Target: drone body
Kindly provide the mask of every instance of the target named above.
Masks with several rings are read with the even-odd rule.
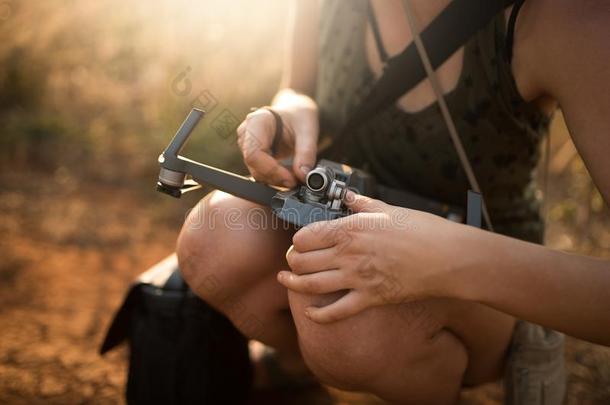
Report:
[[[157,184],[157,190],[178,198],[183,194],[206,185],[261,205],[270,207],[275,215],[282,220],[298,227],[302,227],[314,222],[336,219],[350,214],[345,204],[345,197],[348,190],[364,195],[380,199],[390,204],[429,212],[459,222],[463,219],[463,210],[406,191],[387,188],[381,185],[377,185],[373,176],[361,170],[329,160],[320,160],[315,168],[307,175],[305,184],[291,190],[277,189],[245,177],[188,159],[179,154],[195,127],[205,114],[202,110],[193,109],[187,117],[166,149],[159,157],[158,161],[161,167]],[[480,196],[469,191],[468,200],[468,224],[480,224]]]

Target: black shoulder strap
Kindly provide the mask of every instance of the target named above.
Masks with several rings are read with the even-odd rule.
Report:
[[[514,40],[516,22],[519,12],[523,5],[526,0],[516,0],[515,4],[512,11],[509,19],[507,32],[506,37],[506,43],[505,48],[506,58],[509,63],[512,63]]]
[[[384,45],[378,23],[372,4],[371,0],[368,0],[367,13],[369,23],[371,26],[372,31],[375,42],[381,61],[385,64],[390,58]]]
[[[423,44],[428,51],[431,64],[435,70],[441,65],[479,30],[485,26],[498,13],[515,2],[515,0],[453,0],[429,26],[422,32],[421,37]],[[338,137],[334,141],[330,151],[335,158],[340,158],[346,137],[355,129],[384,109],[427,77],[426,73],[415,44],[411,43],[403,52],[389,59],[382,75],[363,102],[354,111]]]

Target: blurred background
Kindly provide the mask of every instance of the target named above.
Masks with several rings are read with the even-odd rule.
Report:
[[[195,193],[177,201],[154,191],[158,168],[156,159],[192,105],[210,111],[188,145],[189,156],[223,168],[243,172],[234,131],[251,106],[267,104],[279,85],[287,1],[280,0],[187,1],[183,0],[95,0],[0,0],[0,251],[0,403],[116,403],[122,401],[127,351],[120,350],[100,359],[96,350],[114,309],[135,276],[173,251],[176,237],[185,214],[200,196]],[[553,124],[547,193],[548,245],[585,254],[610,257],[610,214],[570,141],[560,113]],[[568,345],[569,403],[610,403],[610,350],[571,339]],[[501,388],[494,384],[464,394],[463,403],[496,403],[501,401]],[[341,403],[374,403],[370,397],[334,392]]]

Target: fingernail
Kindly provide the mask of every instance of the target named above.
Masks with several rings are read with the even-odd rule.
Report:
[[[345,201],[349,203],[350,202],[354,201],[356,195],[353,191],[348,189],[345,196]]]
[[[291,245],[288,249],[285,255],[286,259],[290,253],[294,250],[294,245]]]
[[[284,279],[284,275],[283,272],[279,272],[277,275],[278,282],[279,280],[280,282]]]
[[[306,175],[312,170],[311,166],[305,165],[301,165],[300,168],[301,172]]]
[[[308,308],[306,308],[304,312],[306,317],[308,318],[312,318],[311,317],[310,309]]]

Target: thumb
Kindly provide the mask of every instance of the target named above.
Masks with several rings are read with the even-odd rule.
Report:
[[[350,190],[348,190],[344,201],[345,205],[355,213],[362,212],[382,212],[386,205],[384,202],[368,197],[358,194]]]
[[[304,182],[306,175],[314,168],[317,158],[317,150],[318,128],[310,125],[303,125],[295,136],[295,152],[293,166],[294,172],[299,179]]]

